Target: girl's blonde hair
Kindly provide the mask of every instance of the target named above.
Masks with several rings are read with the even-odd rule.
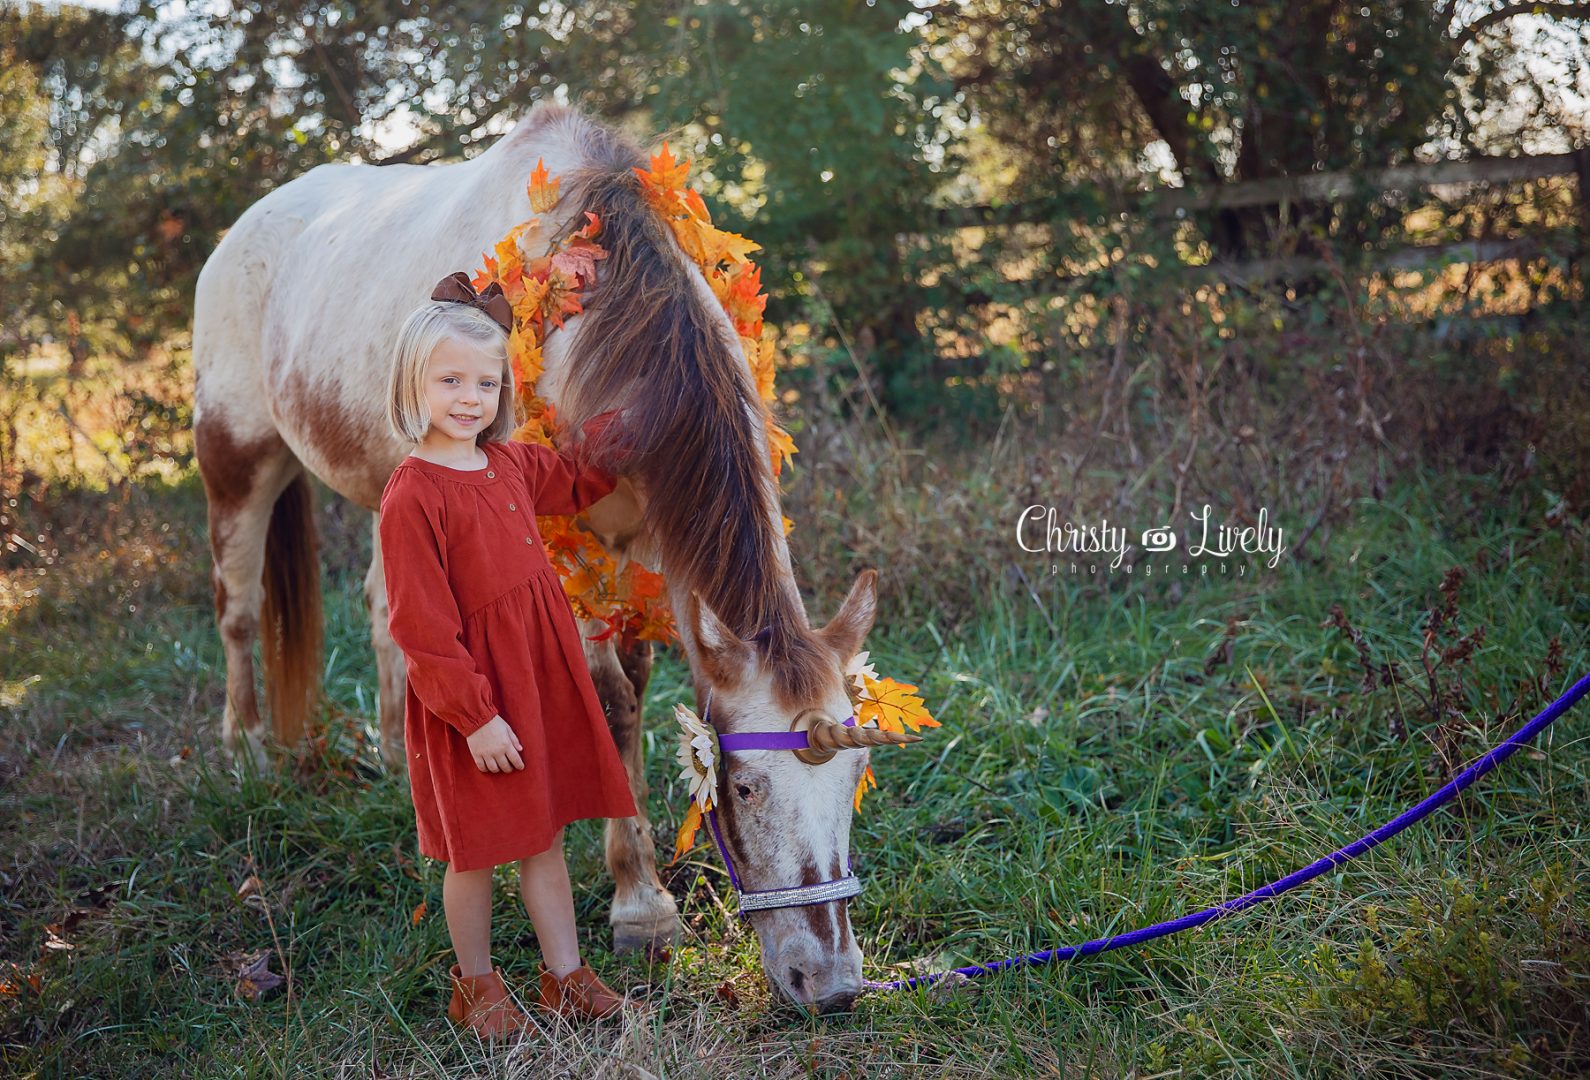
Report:
[[[455,339],[477,347],[484,355],[501,360],[502,374],[497,414],[492,423],[477,435],[477,445],[486,442],[507,442],[515,426],[513,376],[507,353],[507,333],[485,313],[467,305],[448,301],[429,301],[412,311],[399,330],[388,392],[388,418],[392,431],[401,439],[414,444],[423,440],[431,424],[424,390],[426,366],[433,350],[445,340]]]

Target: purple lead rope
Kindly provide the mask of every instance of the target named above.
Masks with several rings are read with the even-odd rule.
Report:
[[[1121,934],[1060,948],[1019,955],[987,964],[974,965],[892,981],[865,982],[869,990],[907,989],[927,985],[951,975],[976,977],[1015,967],[1035,966],[1119,949],[1194,928],[1235,913],[1285,893],[1362,854],[1413,825],[1449,801],[1518,750],[1590,692],[1590,674],[1586,675],[1540,714],[1472,764],[1436,792],[1366,836],[1290,874],[1242,896],[1195,913]]]

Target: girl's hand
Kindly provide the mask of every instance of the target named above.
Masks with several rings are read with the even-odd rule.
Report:
[[[467,737],[467,743],[478,768],[485,772],[502,773],[525,769],[520,754],[522,746],[509,725],[499,714]]]

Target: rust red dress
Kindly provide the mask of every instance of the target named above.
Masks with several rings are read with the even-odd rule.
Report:
[[[392,636],[407,658],[405,741],[420,852],[464,872],[531,856],[549,848],[556,830],[573,820],[636,814],[628,781],[587,667],[577,622],[536,528],[535,514],[574,514],[614,489],[614,476],[585,463],[580,452],[513,442],[483,445],[488,464],[478,471],[462,471],[409,456],[396,468],[381,497],[379,527]],[[492,774],[478,770],[465,738],[499,713],[521,742],[525,769]]]

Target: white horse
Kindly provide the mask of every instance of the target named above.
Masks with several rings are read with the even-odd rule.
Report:
[[[873,742],[834,721],[851,713],[843,673],[875,619],[876,572],[862,571],[832,622],[811,628],[792,572],[758,399],[732,324],[706,282],[644,199],[633,168],[647,163],[635,144],[571,109],[540,102],[514,129],[474,160],[443,166],[322,165],[250,206],[207,261],[197,284],[194,331],[196,453],[208,499],[217,617],[228,663],[224,745],[258,757],[264,744],[251,655],[261,631],[267,701],[277,743],[296,743],[316,713],[322,629],[309,473],[374,514],[387,478],[405,453],[382,419],[384,388],[400,319],[448,272],[476,266],[495,240],[532,215],[526,184],[537,158],[562,180],[562,199],[544,221],[543,241],[600,214],[607,257],[583,313],[549,338],[538,392],[574,430],[598,412],[623,406],[636,451],[617,490],[587,511],[586,523],[620,563],[632,558],[663,574],[696,691],[719,733],[822,728],[827,744],[860,748],[813,765],[823,755],[760,750],[733,754],[722,764],[715,798],[722,837],[746,892],[793,889],[751,915],[771,985],[796,1002],[846,1009],[861,989],[861,954],[850,928],[847,898],[823,900],[847,874],[851,798]],[[638,718],[652,659],[650,644],[614,638],[584,645],[640,814],[606,825],[606,856],[616,884],[611,921],[619,950],[672,940],[679,928],[676,904],[658,880]],[[379,675],[382,755],[389,768],[403,768],[404,659],[389,636],[378,533],[365,585]]]

